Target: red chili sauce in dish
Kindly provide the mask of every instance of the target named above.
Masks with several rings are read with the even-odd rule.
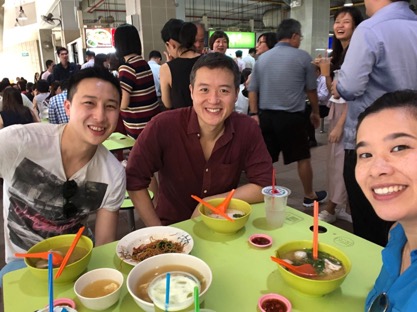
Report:
[[[286,305],[281,301],[277,299],[268,299],[264,301],[261,306],[264,311],[267,312],[286,312],[287,310]]]
[[[255,237],[251,240],[254,244],[259,245],[266,245],[270,243],[270,240],[268,238],[262,237]]]

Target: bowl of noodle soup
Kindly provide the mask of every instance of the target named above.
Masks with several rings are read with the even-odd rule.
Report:
[[[276,256],[296,266],[305,263],[312,263],[315,268],[318,275],[312,278],[302,277],[291,272],[282,266],[278,264],[278,271],[283,279],[289,286],[306,295],[313,296],[323,296],[337,289],[343,282],[351,269],[351,262],[344,252],[333,246],[319,242],[318,253],[319,260],[311,260],[312,256],[312,241],[304,240],[288,242],[279,247],[276,251]]]
[[[191,235],[184,230],[169,226],[154,226],[140,229],[128,234],[119,241],[116,247],[116,252],[119,258],[126,263],[133,266],[146,259],[160,254],[169,253],[190,253],[193,247],[194,243]]]
[[[147,293],[148,286],[155,277],[163,273],[175,271],[186,272],[196,277],[199,281],[201,285],[200,297],[200,304],[204,299],[206,294],[212,282],[212,272],[210,268],[203,260],[191,255],[180,253],[170,253],[166,254],[161,254],[142,261],[131,270],[126,281],[128,291],[138,306],[147,312],[154,312],[154,306]]]

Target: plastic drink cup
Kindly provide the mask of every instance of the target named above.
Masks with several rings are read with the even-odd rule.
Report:
[[[277,186],[275,188],[276,192],[274,194],[272,186],[262,188],[262,194],[264,195],[264,199],[266,216],[266,220],[269,227],[273,228],[277,228],[282,227],[285,220],[285,211],[286,209],[288,196],[292,193],[288,188]]]
[[[328,57],[322,57],[320,60],[319,65],[321,73],[324,76],[330,76],[330,58]]]
[[[194,287],[196,286],[201,287],[199,280],[194,276],[185,272],[175,271],[170,273],[169,301],[166,307],[166,273],[159,275],[148,285],[148,294],[152,301],[153,301],[155,312],[173,311],[178,312],[188,312],[194,311]]]

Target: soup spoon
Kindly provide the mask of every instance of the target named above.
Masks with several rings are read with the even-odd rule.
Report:
[[[282,259],[271,256],[271,260],[272,260],[287,268],[292,272],[300,276],[307,277],[313,277],[317,276],[317,273],[315,269],[311,264],[307,263],[297,266],[295,266],[287,262]]]
[[[22,258],[33,258],[44,259],[48,260],[48,257],[49,253],[52,253],[52,264],[55,266],[59,266],[62,262],[64,258],[63,257],[60,253],[56,252],[52,252],[46,251],[48,252],[29,253],[15,253],[15,257]]]

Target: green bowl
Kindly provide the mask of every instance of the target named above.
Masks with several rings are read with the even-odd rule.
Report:
[[[90,260],[93,247],[93,242],[88,236],[82,236],[76,246],[86,249],[89,252],[80,259],[66,266],[58,278],[54,279],[54,283],[66,283],[75,281],[86,269]],[[58,248],[69,247],[77,234],[66,234],[53,237],[51,237],[40,242],[31,247],[26,253],[44,252]],[[37,278],[46,282],[48,281],[48,268],[43,269],[35,267],[35,263],[36,259],[30,258],[25,258],[25,262],[30,272]],[[58,272],[59,268],[53,268],[53,276]]]
[[[208,216],[212,211],[208,208],[201,204],[198,205],[198,209],[201,215],[202,220],[208,227],[216,232],[226,234],[231,234],[236,232],[245,226],[246,222],[247,222],[252,211],[251,205],[242,200],[232,198],[229,205],[228,209],[234,209],[242,211],[245,215],[239,218],[235,218],[235,223],[225,219],[219,219]],[[217,198],[206,201],[211,205],[217,207],[222,201],[223,203],[224,198]]]
[[[280,265],[278,265],[278,270],[281,276],[288,285],[304,294],[312,296],[322,296],[336,290],[341,285],[351,269],[351,262],[347,256],[340,250],[330,245],[322,243],[319,243],[319,251],[325,252],[335,257],[341,261],[345,268],[345,274],[338,278],[331,280],[316,280],[302,277],[292,273]],[[291,241],[279,247],[276,252],[276,256],[279,257],[289,251],[299,249],[312,248],[312,241]]]

